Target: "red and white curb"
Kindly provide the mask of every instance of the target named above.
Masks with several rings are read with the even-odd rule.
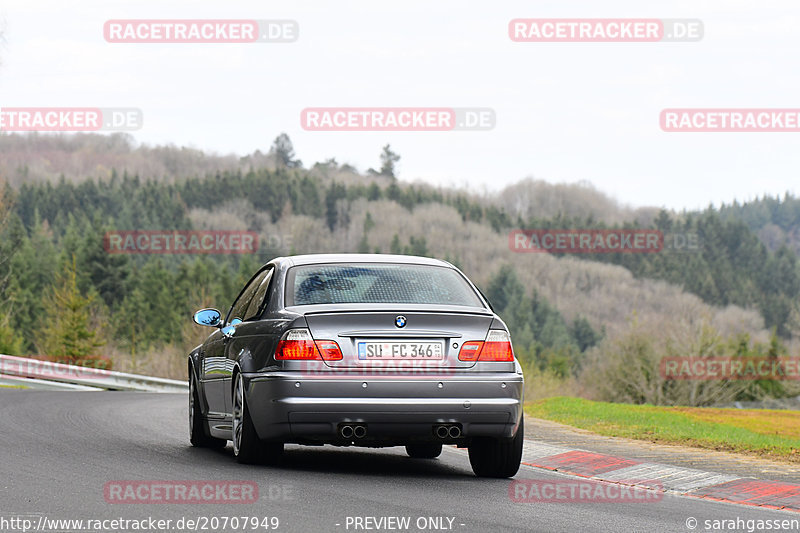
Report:
[[[653,490],[660,490],[698,498],[800,512],[800,484],[760,480],[694,469],[647,462],[547,444],[525,439],[523,447],[523,464],[591,479],[640,487]]]

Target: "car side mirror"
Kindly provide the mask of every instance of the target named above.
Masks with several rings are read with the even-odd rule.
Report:
[[[220,325],[222,319],[221,314],[217,309],[210,308],[198,310],[193,316],[193,321],[199,325],[212,327],[216,327]]]
[[[223,334],[226,338],[232,338],[236,330],[236,326],[244,322],[240,318],[236,317],[238,318],[233,318],[230,322],[228,326],[222,328],[221,330]]]

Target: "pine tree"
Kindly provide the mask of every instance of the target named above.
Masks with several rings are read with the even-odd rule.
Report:
[[[20,246],[11,259],[11,271],[14,275],[9,278],[10,309],[14,311],[11,313],[9,327],[23,331],[28,331],[31,324],[43,324],[45,310],[42,296],[52,284],[55,277],[57,254],[52,241],[52,235],[46,223],[36,221],[30,238],[24,237]],[[33,349],[33,340],[28,336],[24,336],[22,350],[28,352]]]
[[[129,348],[131,360],[132,371],[137,372],[137,355],[140,351],[149,347],[149,340],[147,334],[149,308],[141,290],[136,288],[125,298],[116,314],[116,338]]]
[[[41,334],[41,349],[53,360],[70,364],[83,363],[96,354],[96,349],[104,344],[99,338],[98,332],[94,330],[90,322],[90,311],[94,302],[94,295],[83,296],[78,287],[75,257],[58,278],[57,283],[53,290],[45,295],[46,318]]]
[[[269,153],[276,156],[279,164],[287,168],[296,168],[302,166],[302,162],[295,158],[295,154],[292,142],[286,133],[281,133],[274,141]]]
[[[0,354],[7,355],[22,355],[23,339],[10,325],[9,315],[0,319]]]
[[[380,171],[380,175],[392,178],[396,178],[395,173],[395,164],[400,160],[400,156],[396,153],[392,151],[389,144],[388,144],[383,147],[382,152],[380,157],[382,165]]]
[[[402,246],[398,235],[394,234],[393,238],[390,244],[390,254],[402,254]]]

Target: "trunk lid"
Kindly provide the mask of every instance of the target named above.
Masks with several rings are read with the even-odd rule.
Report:
[[[315,340],[332,340],[338,343],[343,357],[337,361],[324,361],[327,367],[388,375],[425,374],[445,370],[465,370],[475,366],[475,361],[458,361],[459,350],[465,342],[485,339],[494,316],[488,311],[477,308],[460,308],[453,306],[430,306],[424,309],[403,307],[379,308],[342,309],[330,310],[330,305],[326,311],[306,310],[305,317],[312,336]]]

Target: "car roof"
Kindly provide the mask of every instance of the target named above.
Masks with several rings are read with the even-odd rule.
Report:
[[[299,255],[276,258],[275,261],[283,263],[289,266],[318,264],[335,263],[394,263],[439,266],[453,268],[450,263],[437,259],[419,256],[384,254],[371,254],[341,253],[339,254],[313,254]]]

